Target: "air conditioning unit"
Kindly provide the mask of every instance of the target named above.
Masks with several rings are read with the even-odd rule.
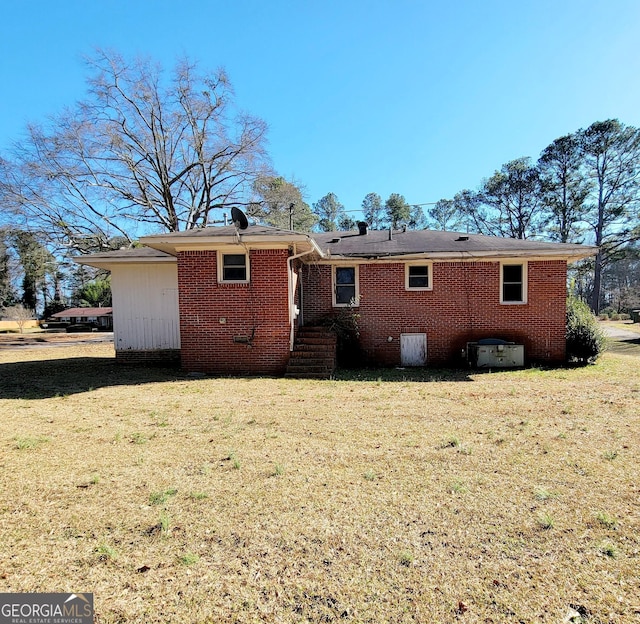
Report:
[[[499,339],[483,339],[477,342],[468,342],[466,352],[468,361],[471,366],[477,368],[499,368],[520,367],[524,366],[524,345],[520,345]]]

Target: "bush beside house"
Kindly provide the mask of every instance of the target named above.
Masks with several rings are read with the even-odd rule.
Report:
[[[568,297],[567,302],[566,352],[568,362],[584,364],[593,363],[604,350],[606,343],[606,339],[587,303],[575,297]]]

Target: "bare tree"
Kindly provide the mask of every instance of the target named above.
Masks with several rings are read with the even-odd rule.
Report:
[[[24,333],[24,327],[27,321],[34,319],[33,311],[21,305],[15,305],[9,307],[4,310],[4,317],[8,320],[14,321],[18,326],[20,333]]]
[[[265,146],[267,128],[264,121],[239,111],[235,105],[232,88],[224,69],[201,75],[195,64],[185,60],[177,64],[169,77],[160,67],[149,60],[127,61],[116,53],[98,51],[90,61],[89,94],[87,99],[50,120],[46,126],[29,125],[27,139],[15,147],[10,157],[0,161],[0,197],[8,208],[21,215],[31,226],[54,235],[81,251],[85,251],[87,238],[98,246],[108,247],[108,240],[117,235],[131,241],[139,229],[175,231],[206,225],[212,210],[247,205],[253,182],[258,175],[268,170]]]

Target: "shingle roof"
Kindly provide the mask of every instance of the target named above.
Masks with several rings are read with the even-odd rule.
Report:
[[[142,237],[141,243],[176,256],[181,250],[197,248],[217,248],[214,246],[231,245],[241,243],[248,245],[274,244],[278,246],[287,246],[291,244],[295,244],[313,249],[315,244],[308,234],[262,225],[251,225],[243,230],[238,230],[234,225],[229,226],[209,227]]]
[[[244,242],[259,243],[263,239],[275,242],[314,242],[321,259],[336,258],[380,258],[410,256],[428,258],[471,259],[475,257],[527,257],[538,256],[577,259],[595,255],[598,247],[575,244],[556,243],[431,230],[394,230],[390,235],[389,230],[370,230],[364,235],[351,231],[305,234],[268,226],[250,225],[247,229],[239,232]],[[147,246],[94,254],[76,258],[79,263],[100,266],[108,263],[133,261],[138,262],[175,261],[175,256],[162,250],[174,253],[185,244],[227,244],[237,241],[238,232],[234,226],[212,227],[146,236],[142,240]]]
[[[98,253],[75,257],[74,262],[100,268],[109,268],[111,264],[118,263],[116,264],[139,263],[147,263],[168,262],[175,263],[175,257],[162,251],[145,246],[143,247],[130,248]]]
[[[81,317],[88,317],[111,316],[113,311],[112,307],[78,307],[67,309],[52,315],[52,318]]]
[[[393,231],[391,235],[388,230],[369,230],[364,236],[356,232],[333,232],[314,234],[312,236],[325,255],[332,256],[371,258],[420,254],[424,255],[462,257],[486,256],[553,255],[572,257],[582,257],[594,255],[598,248],[574,244],[566,244],[486,236],[477,234],[424,230]]]
[[[169,255],[161,251],[145,246],[122,249],[105,252],[100,252],[74,258],[75,261],[82,262],[83,259],[110,259],[117,258],[121,259],[132,258],[132,259],[147,258],[151,259],[154,258],[170,257]]]
[[[263,225],[250,225],[244,230],[239,230],[233,225],[225,226],[210,226],[175,232],[151,235],[143,237],[146,240],[170,238],[174,239],[189,238],[226,237],[238,234],[244,236],[277,236],[287,238],[298,237],[302,234],[299,232]]]

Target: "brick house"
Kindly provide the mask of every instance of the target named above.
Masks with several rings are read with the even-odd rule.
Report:
[[[565,355],[565,306],[568,263],[596,254],[596,247],[499,238],[438,231],[358,231],[304,234],[255,224],[240,232],[232,225],[143,237],[145,247],[83,257],[79,262],[111,270],[116,358],[123,361],[179,360],[185,370],[218,373],[282,374],[286,369],[296,342],[305,329],[347,312],[358,315],[359,337],[356,345],[363,365],[439,365],[460,363],[466,343],[492,337],[524,345],[526,361],[563,362]]]
[[[102,330],[111,330],[113,325],[112,320],[112,307],[76,307],[66,309],[60,312],[52,314],[50,318],[56,321],[65,322],[71,324],[86,324],[91,325]]]

